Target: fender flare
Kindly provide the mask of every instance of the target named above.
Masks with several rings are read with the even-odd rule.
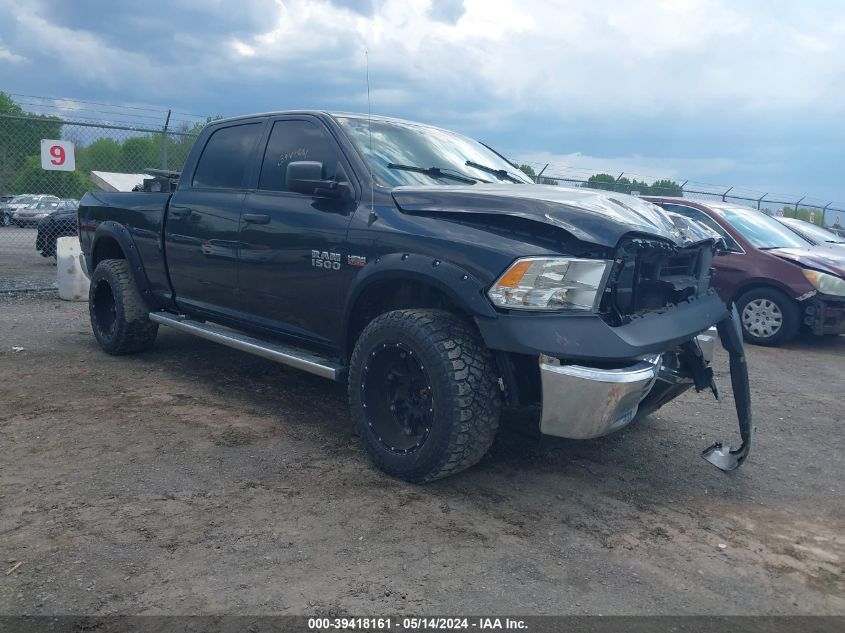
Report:
[[[92,241],[90,261],[86,257],[86,265],[91,278],[95,270],[94,257],[99,240],[107,237],[113,239],[117,242],[130,266],[131,273],[142,298],[151,311],[160,309],[153,295],[142,261],[130,232],[126,227],[116,221],[105,221],[100,224],[95,231]]]
[[[346,328],[350,322],[353,309],[361,295],[376,283],[397,280],[410,280],[423,282],[443,292],[449,300],[467,313],[474,317],[496,318],[497,314],[492,305],[486,298],[485,293],[487,285],[472,274],[454,263],[428,255],[409,253],[392,253],[375,259],[359,270],[344,303],[342,323],[346,326],[343,339],[344,349],[348,347]]]

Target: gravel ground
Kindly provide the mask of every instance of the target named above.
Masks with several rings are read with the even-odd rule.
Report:
[[[606,438],[584,442],[542,439],[522,431],[537,421],[528,413],[512,413],[491,454],[478,467],[450,479],[417,488],[375,472],[350,430],[343,387],[207,342],[163,329],[155,350],[133,357],[108,357],[98,349],[89,330],[85,305],[59,302],[53,293],[0,294],[0,583],[0,614],[327,614],[444,613],[585,614],[845,614],[845,525],[842,394],[845,390],[845,337],[799,340],[785,349],[749,349],[758,436],[751,458],[741,470],[726,476],[698,457],[714,439],[737,440],[724,351],[715,360],[727,397],[721,405],[705,394],[689,394],[642,422]]]
[[[57,284],[57,276],[55,262],[55,258],[43,258],[35,248],[37,229],[29,227],[17,227],[13,225],[6,227],[0,226],[0,292],[16,290],[43,289],[55,288]]]

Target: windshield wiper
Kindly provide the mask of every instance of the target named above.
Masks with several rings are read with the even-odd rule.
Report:
[[[517,184],[524,184],[524,181],[514,176],[503,169],[496,169],[473,161],[467,160],[465,163],[466,166],[472,167],[493,175],[501,179],[504,179]]]
[[[424,174],[434,178],[445,178],[469,184],[475,184],[477,180],[468,176],[450,173],[445,171],[439,167],[428,167],[428,168],[411,165],[388,163],[386,168],[391,169],[407,171]]]

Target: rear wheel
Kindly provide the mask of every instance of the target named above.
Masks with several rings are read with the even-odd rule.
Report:
[[[773,288],[757,288],[749,291],[740,296],[736,302],[741,321],[744,338],[749,342],[757,345],[772,346],[782,345],[796,336],[800,326],[800,310],[796,303],[781,291]]]
[[[151,347],[155,340],[159,325],[149,320],[148,315],[149,311],[144,302],[131,275],[129,264],[126,260],[109,259],[99,263],[92,276],[89,291],[89,313],[93,332],[99,344],[107,353],[115,355],[127,354],[142,351]]]
[[[357,342],[351,359],[348,389],[352,416],[366,449],[377,466],[390,475],[415,483],[432,481],[461,471],[475,464],[486,454],[494,439],[498,428],[501,405],[495,362],[478,335],[469,325],[451,313],[437,310],[397,310],[379,316],[366,327]]]
[[[10,218],[7,214],[3,213],[0,217],[0,226],[9,226],[11,222]]]

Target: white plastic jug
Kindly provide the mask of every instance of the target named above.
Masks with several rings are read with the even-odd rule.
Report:
[[[84,273],[81,263],[81,249],[78,237],[61,237],[57,239],[56,253],[57,258],[58,292],[60,299],[71,301],[87,301],[90,282]]]

